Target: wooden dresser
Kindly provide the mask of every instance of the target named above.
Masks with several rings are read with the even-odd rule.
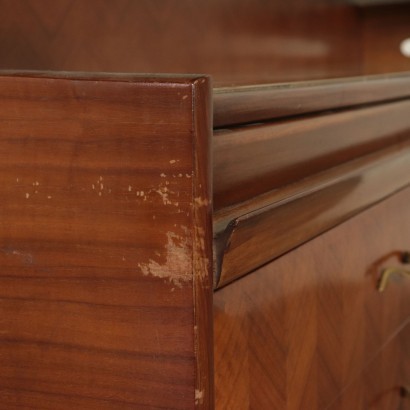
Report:
[[[296,0],[284,9],[278,2],[242,1],[234,17],[229,18],[230,0],[213,1],[185,11],[170,3],[157,14],[150,2],[117,1],[115,6],[101,0],[43,2],[0,0],[9,18],[0,17],[2,58],[0,78],[0,410],[34,409],[47,410],[215,409],[220,410],[410,410],[410,61],[390,53],[392,43],[404,36],[410,17],[409,4],[362,8],[347,1],[337,5],[325,0],[306,7]],[[179,46],[158,31],[166,23],[173,40],[185,37],[190,58],[182,59]],[[123,74],[119,72],[205,72],[209,75],[173,74]],[[90,51],[92,29],[102,50]],[[195,25],[208,28],[208,36],[203,41]],[[162,47],[144,46],[145,34]],[[179,23],[189,16],[194,23],[183,29]],[[132,36],[137,15],[141,37]],[[339,38],[338,27],[350,27],[349,33]],[[102,28],[111,30],[109,39],[102,40]],[[136,56],[129,56],[129,45],[137,46]],[[126,45],[118,40],[123,35],[130,39]],[[370,46],[379,40],[379,53]],[[306,25],[296,25],[302,15]]]

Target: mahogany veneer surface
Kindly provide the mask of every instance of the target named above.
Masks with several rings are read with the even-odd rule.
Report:
[[[382,269],[387,266],[400,266],[399,251],[408,249],[410,241],[410,189],[408,188],[269,264],[215,292],[214,299],[216,408],[221,410],[234,409],[325,409],[329,408],[351,383],[366,385],[366,391],[354,388],[358,408],[367,408],[383,394],[386,386],[393,387],[398,395],[397,384],[409,384],[408,370],[401,372],[398,356],[403,360],[408,356],[399,354],[399,345],[408,343],[408,325],[410,313],[410,282],[404,278],[390,283],[384,293],[379,293],[375,288]],[[380,365],[378,358],[373,366],[374,378],[383,377],[383,381],[373,383],[369,378],[373,370],[368,370],[366,382],[360,380],[363,371],[395,336],[395,342],[381,355],[393,356],[394,360]],[[387,371],[382,377],[377,371]],[[397,396],[390,403],[398,403]]]
[[[213,167],[214,171],[214,205],[215,211],[246,201],[271,190],[277,189],[355,158],[370,153],[398,142],[410,140],[410,98],[400,101],[363,108],[344,110],[340,112],[309,116],[301,118],[291,118],[254,125],[224,129],[214,133],[213,149],[214,155]]]
[[[199,75],[173,76],[53,73],[2,74],[0,81],[0,409],[213,409],[215,385],[217,410],[266,409],[389,409],[406,404],[398,397],[398,385],[409,383],[408,357],[410,300],[408,280],[396,280],[381,295],[374,289],[382,267],[398,262],[398,251],[410,247],[410,193],[408,188],[331,230],[334,225],[407,185],[409,122],[409,76],[273,85],[277,82],[342,77],[410,70],[410,59],[401,56],[398,43],[408,35],[409,6],[360,8],[348,1],[320,0],[211,0],[206,2],[130,0],[0,0],[0,68],[104,72],[148,72],[207,73],[215,79],[214,117],[217,130],[211,142],[212,101],[209,78]],[[224,244],[231,255],[231,271],[222,285],[330,228],[326,233],[216,292],[212,306],[212,232],[212,222],[241,228],[248,219],[248,228]],[[254,204],[275,208],[270,199],[280,197],[285,206],[270,219],[261,215],[258,223],[240,212],[251,209]],[[214,170],[216,213],[212,214],[212,166]],[[330,174],[334,177],[329,189],[319,190]]]
[[[215,88],[213,97],[214,105],[214,128],[221,128],[244,123],[249,123],[310,113],[396,100],[410,96],[410,74],[406,73],[343,78],[328,80],[305,81],[285,83],[220,87]]]
[[[362,210],[410,184],[410,143],[394,145],[388,148],[333,168],[280,189],[274,190],[226,211],[215,214],[214,219],[215,252],[216,256],[215,271],[215,287],[220,287],[248,273],[306,241],[335,226]]]
[[[0,409],[8,409],[175,409],[210,408],[212,399],[212,344],[208,343],[211,331],[209,310],[212,290],[210,264],[211,229],[209,160],[210,122],[210,91],[208,79],[203,77],[162,77],[63,78],[2,77],[0,81],[0,360]]]
[[[410,410],[410,399],[404,395],[403,388],[408,388],[408,384],[403,386],[403,381],[407,383],[410,378],[410,321],[407,321],[407,325],[391,340],[389,341],[383,349],[370,363],[360,375],[341,395],[332,406],[328,410],[360,410],[364,409],[375,410],[390,410],[394,409],[403,410]]]

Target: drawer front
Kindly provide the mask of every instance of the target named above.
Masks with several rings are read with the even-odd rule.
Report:
[[[410,404],[410,323],[408,323],[399,334],[391,340],[358,377],[343,393],[328,410],[341,410],[345,409],[354,410],[366,409],[371,410],[410,410]]]
[[[214,299],[216,409],[327,409],[353,380],[354,381],[389,340],[402,330],[410,314],[410,279],[396,275],[382,293],[377,291],[377,282],[383,269],[390,266],[404,267],[399,259],[400,251],[410,248],[410,189],[406,189],[269,264],[215,292]]]

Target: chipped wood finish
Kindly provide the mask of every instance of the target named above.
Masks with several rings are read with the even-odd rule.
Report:
[[[2,408],[81,409],[209,409],[212,402],[212,344],[207,340],[212,333],[211,218],[209,145],[211,124],[209,79],[204,77],[84,76],[57,75],[53,78],[38,78],[28,74],[24,76],[0,76],[0,208],[1,218],[0,241],[0,402]]]
[[[390,266],[401,266],[400,251],[408,250],[410,239],[410,189],[407,188],[271,263],[215,292],[214,300],[216,410],[273,409],[329,409],[344,392],[346,406],[333,408],[349,409],[379,408],[396,408],[392,407],[377,407],[374,400],[386,394],[386,387],[397,388],[398,384],[409,384],[408,362],[404,365],[408,352],[408,327],[410,311],[410,281],[398,278],[381,294],[375,286],[383,268]],[[399,346],[406,346],[405,356]],[[398,403],[397,397],[389,402]],[[356,403],[354,408],[346,403]]]
[[[213,261],[212,190],[212,157],[211,144],[212,112],[211,87],[209,79],[200,78],[193,86],[193,130],[195,137],[193,147],[193,171],[196,181],[193,185],[193,202],[192,206],[193,218],[193,259],[194,323],[194,342],[196,358],[196,365],[195,404],[197,408],[206,410],[214,408],[213,317],[212,297],[213,293]]]
[[[273,191],[232,208],[214,214],[215,246],[215,287],[221,287],[259,267],[302,243],[335,226],[353,215],[410,184],[410,142],[399,144],[347,163],[278,190]]]

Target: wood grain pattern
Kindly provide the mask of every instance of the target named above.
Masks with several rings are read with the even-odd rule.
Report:
[[[242,202],[271,190],[276,189],[355,158],[372,152],[400,141],[408,140],[410,135],[410,99],[399,102],[317,116],[290,119],[249,126],[235,127],[214,133],[213,147],[214,157],[214,207],[216,211]]]
[[[410,409],[410,403],[409,399],[401,394],[401,389],[407,385],[410,378],[410,358],[409,354],[410,332],[410,320],[407,324],[396,337],[389,341],[380,353],[371,362],[355,381],[349,385],[337,399],[329,408],[329,410],[343,409],[356,410],[366,409],[373,410],[388,410],[395,409],[406,410]]]
[[[264,409],[327,409],[351,383],[358,381],[363,369],[386,348],[386,344],[396,336],[401,343],[408,343],[408,336],[402,338],[404,326],[410,315],[410,280],[398,280],[382,294],[376,291],[376,283],[382,269],[387,266],[400,266],[399,251],[408,249],[410,241],[410,190],[406,189],[271,263],[215,292],[214,299],[216,408],[221,410]],[[372,389],[371,380],[394,374],[391,384],[395,386],[401,376],[396,359],[385,375],[373,374],[372,379],[366,381],[370,394],[357,390],[355,396],[359,408],[368,408],[363,403],[383,392],[387,382],[375,382]],[[388,368],[375,366],[374,370],[383,370]]]
[[[201,78],[192,86],[193,112],[193,133],[194,137],[192,149],[194,167],[192,175],[196,178],[193,187],[193,223],[192,227],[193,245],[193,273],[194,311],[194,334],[195,338],[194,349],[196,360],[196,367],[195,402],[196,408],[205,410],[214,408],[213,345],[213,307],[212,303],[213,287],[213,244],[212,239],[213,235],[212,216],[212,178],[211,147],[212,117],[211,82],[209,78]]]
[[[0,78],[0,211],[1,217],[0,240],[0,408],[83,409],[179,409],[208,408],[212,400],[212,378],[209,372],[212,362],[212,346],[207,339],[212,319],[208,313],[211,305],[210,226],[211,210],[209,172],[210,96],[209,80],[202,77],[169,78],[89,79],[10,77]]]
[[[213,95],[214,107],[214,127],[218,128],[245,123],[264,121],[271,119],[356,106],[364,104],[370,104],[408,97],[410,96],[410,75],[405,73],[391,75],[367,76],[328,80],[320,80],[308,82],[294,82],[278,84],[268,84],[249,86],[227,87],[216,88]]]
[[[410,144],[398,145],[340,166],[279,190],[273,191],[232,209],[214,215],[216,259],[215,264],[215,286],[220,287],[264,264],[343,221],[360,211],[410,184]]]

